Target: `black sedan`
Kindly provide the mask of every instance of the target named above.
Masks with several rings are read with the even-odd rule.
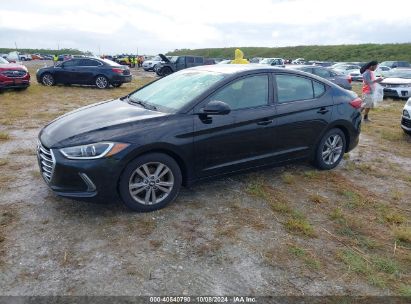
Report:
[[[311,65],[305,66],[294,65],[288,67],[290,68],[302,71],[316,75],[326,79],[348,90],[352,90],[352,86],[351,84],[352,80],[350,76],[348,75],[343,74],[331,68],[319,66]]]
[[[60,63],[55,66],[42,68],[38,70],[36,76],[38,82],[46,86],[51,86],[57,84],[69,84],[90,85],[94,85],[101,89],[107,88],[111,85],[114,87],[119,87],[124,83],[131,82],[132,77],[129,68],[118,64],[112,61],[106,59],[90,58],[75,58]]]
[[[39,135],[38,160],[42,176],[53,191],[62,196],[101,201],[109,201],[120,197],[125,204],[133,210],[150,211],[161,208],[176,198],[182,185],[189,185],[197,181],[244,170],[304,159],[311,160],[319,169],[331,169],[337,166],[345,153],[353,149],[358,143],[361,120],[360,108],[361,100],[355,93],[345,90],[322,78],[303,72],[266,66],[240,65],[216,65],[191,68],[170,75],[145,86],[119,99],[105,101],[82,108],[57,118],[42,129]]]

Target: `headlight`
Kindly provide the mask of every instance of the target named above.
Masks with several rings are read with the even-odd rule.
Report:
[[[129,144],[121,143],[104,142],[100,143],[97,143],[85,145],[63,148],[59,150],[66,158],[71,159],[96,159],[104,157],[108,157],[114,155],[123,150],[129,146]]]
[[[410,118],[410,115],[407,110],[404,109],[403,112],[403,116],[409,118]]]

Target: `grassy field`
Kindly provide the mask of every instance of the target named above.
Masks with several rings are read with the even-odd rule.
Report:
[[[75,108],[102,100],[119,97],[152,80],[141,72],[131,83],[117,89],[101,90],[88,87],[64,86],[44,87],[33,81],[28,91],[0,93],[0,189],[0,268],[7,278],[0,285],[0,292],[10,290],[16,294],[42,290],[60,294],[80,294],[85,291],[103,294],[109,288],[112,275],[123,284],[110,294],[125,294],[132,285],[135,291],[151,293],[146,284],[154,282],[159,293],[176,292],[205,293],[218,287],[223,291],[256,294],[322,295],[327,294],[380,295],[411,295],[411,224],[409,199],[411,195],[411,138],[403,133],[399,125],[403,101],[386,99],[381,106],[370,113],[371,123],[363,125],[360,145],[344,157],[342,164],[333,171],[319,171],[304,163],[266,170],[205,183],[184,191],[177,202],[162,210],[149,214],[133,214],[113,206],[93,206],[56,197],[47,189],[38,172],[32,144],[40,127],[56,117]],[[235,272],[237,263],[249,268],[247,272]],[[155,270],[165,265],[180,265],[185,268],[162,268],[163,273]],[[96,278],[94,269],[110,269]],[[64,286],[53,286],[55,278],[65,281]],[[40,255],[36,254],[39,244],[47,250]],[[24,267],[17,263],[18,259],[31,261]],[[168,276],[175,276],[176,280],[165,283]],[[84,244],[97,244],[95,249],[89,248]],[[204,274],[192,277],[200,268]],[[30,67],[33,76],[36,67]],[[50,276],[41,275],[45,270]]]

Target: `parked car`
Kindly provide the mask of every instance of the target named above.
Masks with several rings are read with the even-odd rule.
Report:
[[[233,60],[229,59],[227,60],[223,60],[217,63],[218,64],[231,64],[231,61]]]
[[[66,61],[72,58],[72,55],[68,54],[61,54],[63,55],[58,55],[58,59],[59,63],[61,61]]]
[[[31,57],[32,60],[43,60],[43,57],[39,54],[32,54]]]
[[[411,97],[410,97],[405,105],[403,110],[401,122],[401,126],[405,133],[406,133],[409,135],[411,135]]]
[[[261,65],[214,65],[190,68],[178,72],[151,83],[119,99],[106,101],[85,107],[59,117],[44,127],[39,134],[38,158],[41,175],[52,190],[59,195],[78,199],[106,201],[120,197],[124,204],[136,211],[150,211],[158,209],[175,200],[182,185],[189,185],[195,182],[241,171],[303,159],[312,160],[319,169],[333,169],[339,164],[344,154],[354,148],[358,143],[361,121],[360,109],[362,101],[356,94],[314,75],[298,71]]]
[[[389,67],[383,66],[378,66],[376,70],[375,71],[375,77],[386,77],[391,69]],[[359,69],[357,70],[352,70],[348,72],[348,75],[351,77],[352,81],[362,81],[363,79],[362,75]]]
[[[105,59],[100,59],[87,57],[85,58],[76,58],[65,61],[55,66],[41,68],[37,72],[36,76],[38,82],[46,86],[51,86],[57,84],[70,84],[95,85],[101,89],[107,88],[111,85],[114,87],[119,87],[124,83],[131,82],[132,77],[129,68],[125,66],[122,66],[112,61]]]
[[[303,71],[308,73],[313,74],[328,80],[338,85],[343,88],[348,90],[352,90],[352,88],[351,81],[352,83],[351,77],[350,77],[330,68],[329,68],[318,66],[293,65],[286,66],[291,69]]]
[[[333,68],[333,69],[347,75],[351,72],[358,71],[359,71],[361,67],[359,65],[347,64],[343,64],[345,65],[341,65],[334,67]]]
[[[304,58],[298,58],[294,60],[292,60],[291,64],[305,64],[306,62]]]
[[[260,64],[264,64],[274,66],[278,66],[285,67],[285,63],[284,59],[280,58],[264,58],[258,63]]]
[[[28,88],[30,84],[30,75],[26,67],[22,65],[14,63],[10,63],[5,59],[0,57],[0,90],[5,89],[14,89],[23,90]]]
[[[406,69],[392,69],[388,74],[388,75],[380,84],[384,89],[384,97],[408,98],[411,96],[411,69]]]
[[[411,68],[411,66],[409,62],[405,61],[383,61],[385,62],[381,62],[380,65],[385,66],[386,66],[392,69],[395,68]]]
[[[155,71],[158,76],[166,76],[177,71],[188,68],[198,66],[205,65],[214,64],[214,62],[209,62],[206,58],[199,56],[174,56],[169,60],[164,54],[159,54],[162,60],[156,67]]]

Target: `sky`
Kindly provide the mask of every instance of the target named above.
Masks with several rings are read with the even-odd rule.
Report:
[[[57,0],[28,0],[20,1],[0,0],[0,47],[37,48],[72,48],[91,52],[97,55],[125,53],[156,54],[183,48],[204,48],[254,46],[273,47],[304,45],[327,45],[373,43],[411,43],[411,0],[346,0],[342,1],[322,0],[265,0],[243,1],[209,0],[204,1],[186,0],[76,0],[63,1]]]

